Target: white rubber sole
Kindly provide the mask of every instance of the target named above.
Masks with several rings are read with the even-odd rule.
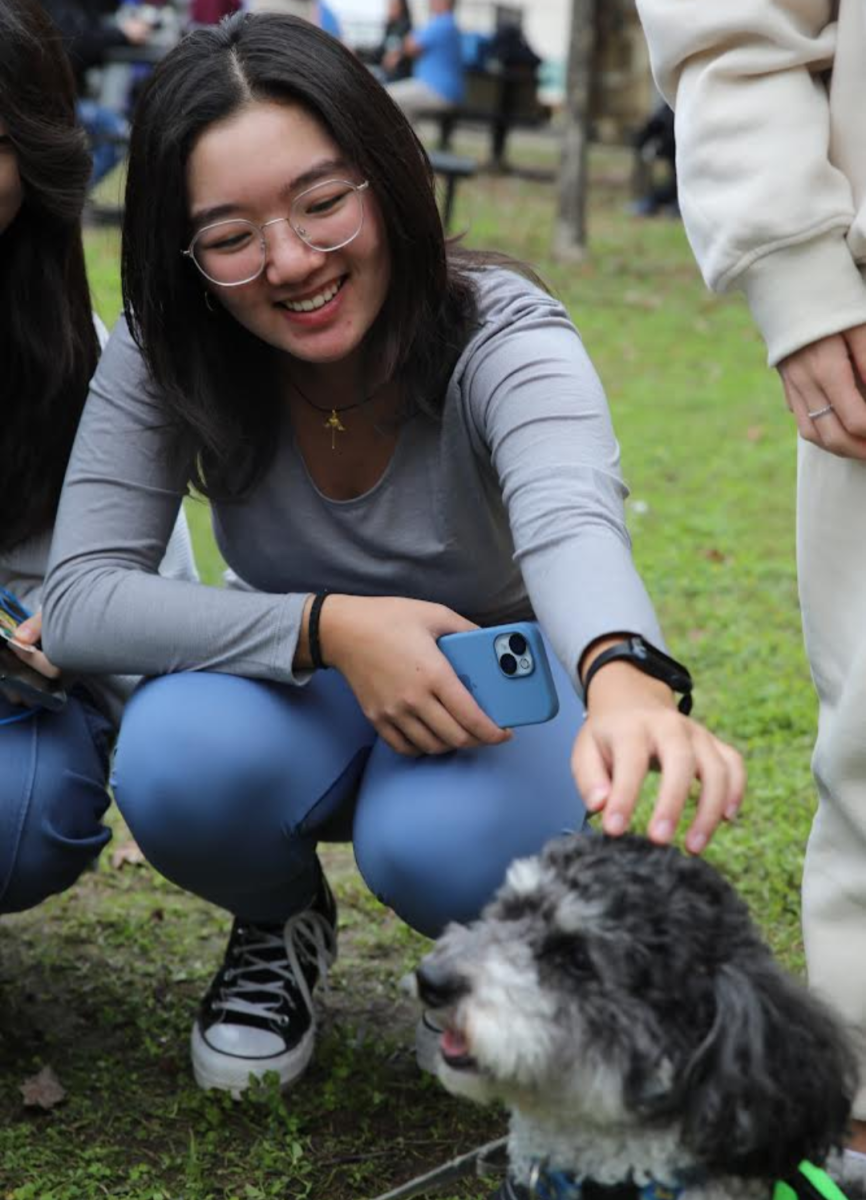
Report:
[[[202,1090],[217,1090],[228,1091],[237,1100],[249,1086],[251,1076],[262,1078],[266,1073],[276,1072],[279,1077],[281,1090],[287,1089],[303,1074],[311,1059],[314,1051],[316,1028],[313,1023],[296,1047],[281,1055],[268,1058],[244,1059],[214,1051],[206,1042],[196,1021],[193,1027],[191,1038],[191,1054],[194,1077],[197,1084]]]

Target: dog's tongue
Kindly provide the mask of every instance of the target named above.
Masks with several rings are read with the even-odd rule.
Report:
[[[447,1058],[457,1059],[469,1056],[469,1047],[467,1042],[463,1035],[452,1029],[448,1028],[443,1032],[440,1042],[441,1053]]]

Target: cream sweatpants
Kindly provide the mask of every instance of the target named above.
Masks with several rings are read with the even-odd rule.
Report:
[[[797,552],[800,595],[806,649],[819,699],[819,724],[813,763],[819,803],[807,848],[803,884],[803,923],[809,983],[836,1007],[856,1037],[862,1083],[854,1107],[854,1116],[866,1120],[866,463],[836,457],[800,439],[799,443]]]

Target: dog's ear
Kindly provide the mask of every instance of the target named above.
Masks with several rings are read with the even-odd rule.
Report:
[[[838,1024],[823,1006],[779,969],[769,955],[756,954],[744,962],[720,964],[714,982],[715,1012],[712,1028],[684,1068],[681,1101],[684,1142],[704,1165],[731,1173],[784,1179],[804,1157],[819,1162],[842,1141],[846,1130],[855,1083],[852,1053]]]

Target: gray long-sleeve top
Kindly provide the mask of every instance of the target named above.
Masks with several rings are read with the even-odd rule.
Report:
[[[301,615],[307,594],[321,588],[361,595],[398,595],[442,603],[483,625],[536,616],[573,680],[581,654],[592,640],[611,632],[638,632],[657,645],[662,641],[652,607],[631,560],[618,451],[602,387],[565,308],[523,278],[499,269],[479,273],[479,321],[452,373],[441,422],[418,414],[402,426],[394,455],[376,486],[357,499],[337,501],[320,494],[304,466],[287,412],[273,461],[258,486],[242,501],[212,505],[215,538],[228,564],[253,590],[218,589],[158,576],[156,571],[189,480],[158,400],[149,395],[144,365],[123,321],[114,331],[99,366],[78,432],[59,511],[45,596],[46,652],[60,667],[81,672],[129,672],[150,675],[202,668],[287,683],[304,683],[308,673],[292,671]]]

